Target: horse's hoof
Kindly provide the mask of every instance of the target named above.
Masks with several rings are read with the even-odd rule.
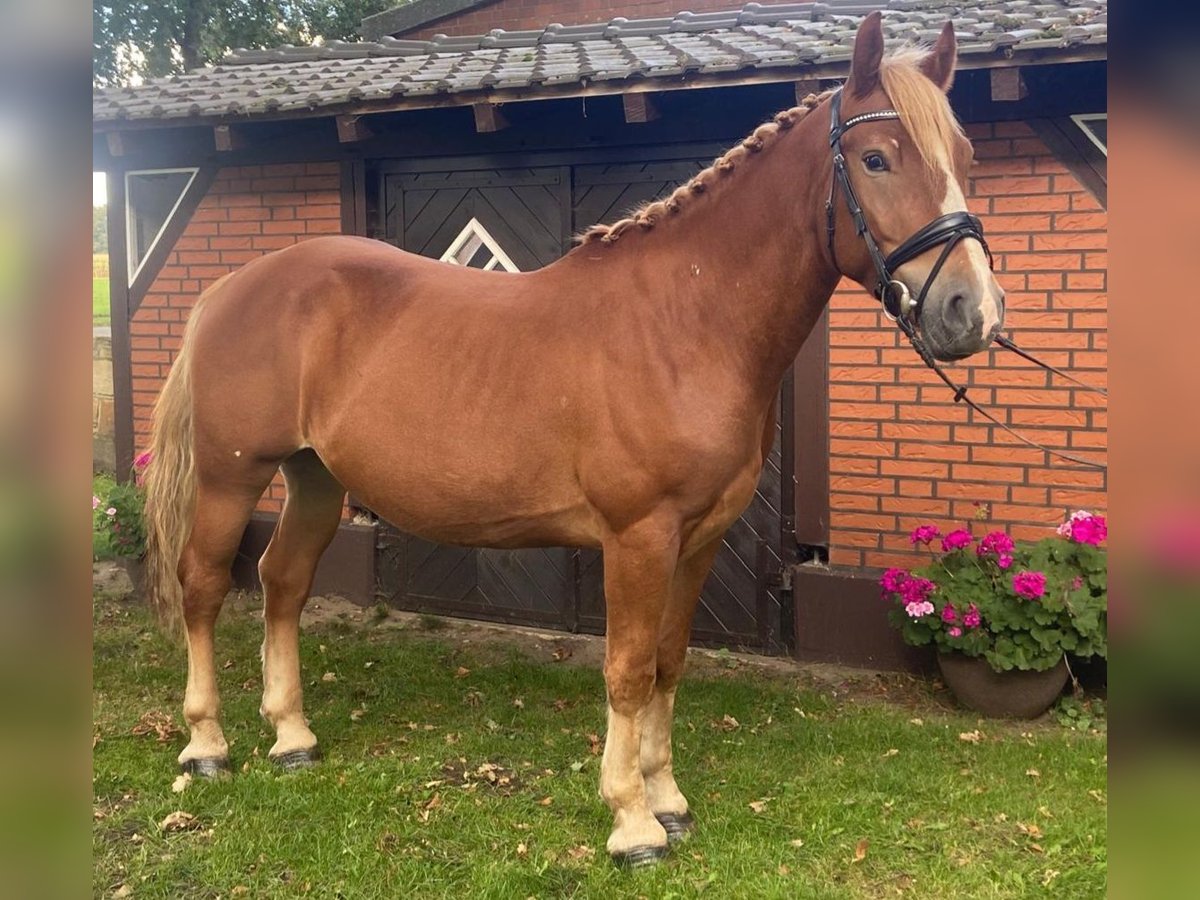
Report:
[[[673,844],[685,838],[695,825],[694,817],[688,812],[680,814],[663,813],[654,815],[666,831],[669,843]]]
[[[277,755],[270,756],[270,761],[284,772],[291,772],[313,767],[317,764],[321,757],[319,748],[315,746],[311,748],[293,750]]]
[[[231,770],[230,762],[228,756],[219,758],[191,758],[184,761],[180,764],[181,771],[194,777],[209,778],[217,778],[230,774]]]
[[[625,851],[613,854],[612,858],[617,867],[632,869],[642,868],[656,865],[669,854],[669,846],[641,846]]]

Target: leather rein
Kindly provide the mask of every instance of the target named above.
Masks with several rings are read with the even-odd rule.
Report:
[[[826,206],[828,248],[836,269],[835,238],[835,194],[841,191],[858,235],[864,242],[876,271],[877,280],[873,293],[881,303],[887,318],[895,322],[908,339],[921,360],[953,391],[954,401],[963,403],[1022,443],[1076,464],[1106,470],[1106,464],[1043,446],[1016,431],[967,395],[967,387],[957,384],[940,366],[915,327],[929,290],[955,246],[964,239],[977,240],[988,256],[989,266],[994,267],[992,255],[984,237],[981,219],[966,211],[951,212],[934,219],[885,257],[871,232],[864,212],[851,184],[840,140],[849,129],[864,122],[900,119],[899,113],[893,109],[876,110],[853,116],[843,122],[840,118],[842,90],[838,89],[831,97],[830,145],[833,153],[833,174]],[[938,246],[942,249],[917,297],[913,298],[907,286],[893,275],[905,263]],[[994,339],[999,346],[1084,389],[1107,397],[1107,391],[1087,384],[1058,368],[1043,362],[1001,334]]]

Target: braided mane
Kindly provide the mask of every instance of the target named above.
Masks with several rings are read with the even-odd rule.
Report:
[[[641,230],[649,230],[661,221],[679,212],[693,197],[703,194],[719,179],[728,176],[744,161],[777,140],[781,133],[792,128],[833,92],[827,91],[818,94],[808,94],[799,106],[779,112],[772,120],[757,127],[754,132],[720,157],[710,166],[679,187],[666,199],[649,202],[619,221],[609,225],[600,224],[592,226],[576,237],[579,244],[616,242],[622,234],[635,226]]]

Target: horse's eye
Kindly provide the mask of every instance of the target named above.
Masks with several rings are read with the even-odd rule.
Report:
[[[880,154],[876,152],[872,152],[864,155],[863,160],[866,167],[869,171],[876,172],[883,172],[888,171],[888,165],[886,159]]]

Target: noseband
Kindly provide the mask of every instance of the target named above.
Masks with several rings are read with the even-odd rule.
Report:
[[[1043,446],[1021,435],[967,396],[967,388],[954,382],[936,361],[916,328],[927,294],[953,249],[961,241],[969,238],[979,242],[987,256],[990,267],[994,267],[993,257],[983,234],[982,223],[978,217],[965,210],[944,214],[925,225],[885,257],[871,231],[850,180],[840,138],[851,128],[864,122],[901,119],[895,109],[872,110],[840,121],[841,88],[831,96],[831,123],[829,140],[833,155],[833,173],[826,208],[828,250],[835,269],[839,270],[835,248],[835,194],[841,191],[859,237],[864,241],[876,273],[876,282],[873,293],[882,304],[885,315],[900,328],[922,360],[954,393],[954,402],[962,402],[1023,443],[1072,462],[1106,470],[1106,465]],[[905,263],[938,246],[943,248],[915,300],[907,286],[894,275]],[[1052,373],[1067,379],[1084,389],[1107,396],[1107,392],[1084,383],[1067,373],[1036,358],[1001,334],[995,343]]]

